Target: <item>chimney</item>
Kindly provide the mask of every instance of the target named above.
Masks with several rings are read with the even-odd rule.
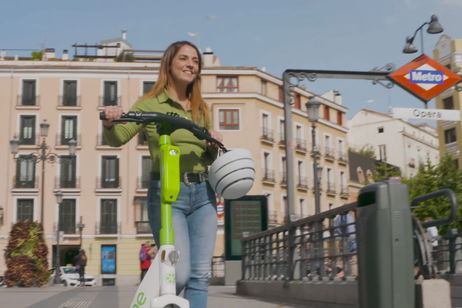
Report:
[[[66,60],[65,61],[69,60],[69,56],[68,51],[67,49],[64,49],[62,55],[62,60]]]
[[[215,56],[211,48],[210,47],[206,47],[204,52],[203,53],[203,66],[206,67],[220,66],[221,64],[218,56]]]
[[[55,49],[53,48],[46,48],[44,54],[44,60],[49,60],[55,58]]]
[[[127,38],[127,30],[122,30],[121,32],[121,36],[123,40],[126,40]]]

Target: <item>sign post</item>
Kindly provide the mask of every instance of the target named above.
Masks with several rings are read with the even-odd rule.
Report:
[[[433,120],[456,121],[460,121],[460,111],[458,110],[433,109],[412,108],[392,108],[393,118],[410,119]]]

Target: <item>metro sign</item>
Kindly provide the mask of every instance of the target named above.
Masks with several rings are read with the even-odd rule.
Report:
[[[395,82],[404,89],[423,101],[426,102],[438,95],[461,80],[459,76],[447,68],[431,58],[425,55],[422,55],[390,74],[388,78]]]

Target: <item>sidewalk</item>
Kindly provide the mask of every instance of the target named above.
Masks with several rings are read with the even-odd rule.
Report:
[[[128,308],[131,302],[132,297],[136,290],[136,286],[127,286],[89,287],[83,288],[75,287],[75,288],[59,286],[48,286],[40,288],[0,288],[0,307],[31,308],[70,308],[74,307],[83,308],[95,308],[114,307]],[[239,296],[235,294],[235,286],[210,286],[209,295],[209,303],[208,308],[241,308],[245,307],[260,308],[316,308],[314,307],[288,305],[277,302],[268,302],[257,299]]]

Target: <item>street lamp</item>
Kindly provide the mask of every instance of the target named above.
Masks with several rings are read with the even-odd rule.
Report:
[[[320,213],[320,182],[319,169],[317,160],[319,155],[319,151],[316,144],[316,124],[319,119],[319,110],[321,103],[312,96],[305,105],[306,105],[308,116],[308,118],[312,124],[312,146],[313,168],[314,194],[315,196],[315,213],[316,215]]]
[[[41,191],[40,218],[40,222],[43,226],[44,218],[44,199],[45,177],[45,162],[54,163],[58,159],[58,154],[53,153],[48,150],[49,146],[46,142],[46,138],[48,135],[48,131],[50,124],[44,120],[40,125],[40,137],[42,137],[42,141],[38,149],[37,153],[33,153],[20,157],[16,157],[19,151],[20,140],[15,136],[10,141],[11,152],[14,156],[15,159],[32,159],[36,163],[42,162],[41,177]],[[73,156],[75,154],[77,142],[73,139],[68,142],[69,151],[69,155]]]
[[[59,267],[60,251],[60,246],[59,248],[60,242],[59,238],[60,234],[60,225],[59,212],[63,199],[63,195],[62,191],[59,190],[55,192],[56,201],[58,205],[57,225],[56,226],[56,252],[55,267],[55,271],[54,284],[59,284],[60,282],[60,271]]]
[[[85,226],[86,225],[82,223],[82,216],[80,216],[80,221],[77,225],[77,227],[79,231],[80,242],[79,246],[81,246],[78,248],[82,249],[82,233]]]
[[[421,35],[421,50],[422,54],[424,53],[423,34],[422,28],[426,25],[428,25],[427,32],[427,33],[432,34],[437,34],[443,32],[443,28],[439,22],[437,17],[436,15],[432,15],[430,21],[424,23],[418,28],[417,29],[412,36],[408,36],[406,39],[406,43],[403,49],[403,53],[407,53],[408,54],[417,52],[417,48],[415,47],[413,43],[416,36],[418,31],[420,31]]]

